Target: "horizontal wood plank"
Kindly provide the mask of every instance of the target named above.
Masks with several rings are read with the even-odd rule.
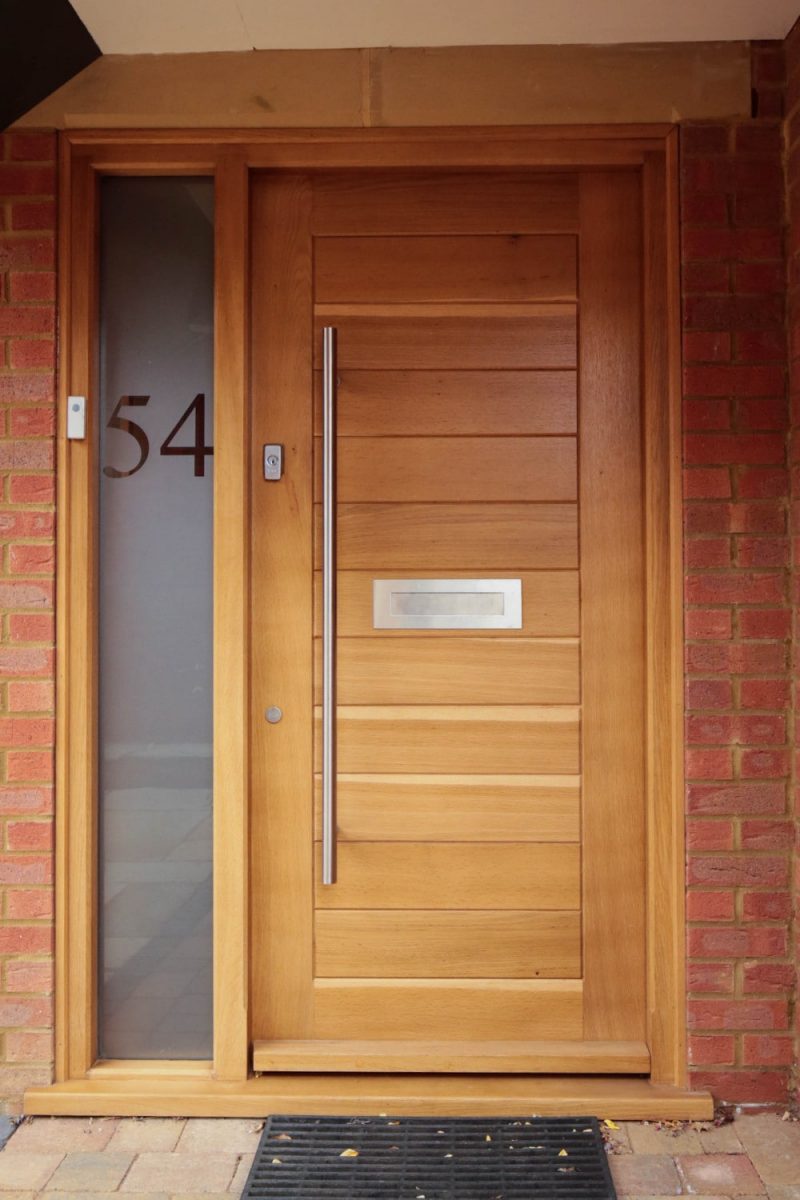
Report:
[[[498,843],[352,842],[339,846],[336,884],[326,887],[321,885],[321,853],[318,846],[315,902],[317,909],[454,909],[458,910],[521,909],[574,910],[580,907],[580,849],[576,844]],[[469,927],[470,916],[464,911],[463,926]]]
[[[468,172],[379,171],[321,174],[315,179],[313,222],[314,234],[433,234],[577,232],[578,226],[578,175],[572,174],[526,175],[522,172],[493,171],[491,175]]]
[[[338,841],[496,841],[577,842],[580,835],[580,782],[577,776],[339,775],[337,781],[336,808]],[[319,775],[315,779],[315,839],[321,839],[321,788]]]
[[[577,497],[577,441],[575,437],[422,437],[364,437],[339,439],[337,450],[337,495],[339,502],[538,501],[575,501]],[[314,438],[315,478],[315,500],[322,500],[322,438]]]
[[[453,569],[472,570],[482,575],[512,570],[577,568],[578,562],[577,505],[570,503],[441,503],[386,503],[338,504],[337,514],[337,553],[339,570],[364,569],[385,571],[390,577],[407,570],[431,571],[439,577]],[[321,562],[321,505],[315,505],[316,565]]]
[[[581,971],[580,919],[578,912],[560,911],[542,912],[355,911],[328,909],[316,913],[315,974],[319,977],[401,979],[426,977],[447,980],[446,989],[454,979],[579,978]],[[425,1011],[418,1005],[419,1016]],[[429,1006],[436,1002],[429,996]]]
[[[425,1028],[431,1038],[450,1038],[456,1031],[460,1038],[477,1040],[515,1038],[522,1032],[535,1032],[540,1038],[581,1039],[583,1030],[582,999],[583,986],[580,979],[487,979],[316,978],[313,985],[314,1030],[322,1038],[350,1038],[355,1030],[364,1038],[415,1038]],[[576,921],[574,914],[548,914],[563,939],[572,945]],[[506,914],[487,914],[499,929],[509,930]],[[324,913],[323,921],[343,916],[338,913]],[[437,920],[449,914],[436,914]]]
[[[579,577],[576,571],[529,571],[506,576],[521,579],[522,601],[522,628],[518,630],[502,630],[503,638],[548,637],[575,637],[579,631]],[[337,578],[337,629],[340,637],[373,637],[407,639],[419,634],[416,630],[373,629],[373,572],[353,571],[339,571]],[[427,638],[492,638],[498,636],[498,630],[427,630]],[[315,571],[315,636],[321,635],[322,580],[320,571]],[[417,571],[415,578],[438,577],[433,571]],[[453,578],[472,576],[455,570],[449,573]]]
[[[579,709],[567,707],[519,706],[471,707],[453,706],[403,706],[375,707],[339,706],[336,721],[338,770],[345,773],[421,773],[450,774],[461,772],[472,774],[576,774],[580,771]],[[316,763],[320,763],[321,741],[320,710],[315,711]]]
[[[478,371],[374,370],[339,370],[337,384],[337,430],[340,437],[426,435],[430,436],[567,435],[577,431],[577,376],[569,370]],[[315,374],[315,433],[321,434],[322,373],[318,369]]]
[[[645,1042],[502,1041],[494,1039],[477,1044],[473,1041],[442,1040],[437,1042],[377,1040],[320,1040],[302,1041],[257,1041],[254,1045],[253,1062],[255,1071],[422,1072],[426,1071],[492,1073],[503,1072],[532,1074],[554,1072],[595,1073],[646,1073],[651,1065],[649,1053]]]
[[[501,636],[479,639],[430,638],[425,634],[410,638],[339,638],[337,642],[337,694],[340,705],[443,704],[576,704],[580,701],[579,648],[577,640],[512,639]],[[315,703],[322,702],[322,639],[315,639]]]
[[[459,315],[425,315],[421,307],[416,306],[412,315],[346,315],[331,313],[316,316],[314,344],[315,366],[321,366],[322,345],[321,326],[331,324],[337,327],[337,365],[343,369],[440,369],[444,368],[487,369],[575,368],[577,360],[576,310],[573,305],[540,305],[530,304],[525,315],[490,316],[483,312],[472,315],[468,304]]]
[[[573,236],[487,235],[483,236],[385,236],[317,237],[314,249],[314,292],[316,302],[375,302],[486,301],[575,300],[577,293],[577,239]]]

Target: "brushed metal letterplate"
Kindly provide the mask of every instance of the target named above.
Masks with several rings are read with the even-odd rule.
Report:
[[[522,602],[521,579],[374,579],[373,584],[373,628],[440,629],[518,629],[522,627]]]

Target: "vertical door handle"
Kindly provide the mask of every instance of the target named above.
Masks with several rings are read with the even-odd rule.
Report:
[[[336,883],[336,580],[336,328],[323,327],[323,647],[322,750],[322,884],[329,885]]]

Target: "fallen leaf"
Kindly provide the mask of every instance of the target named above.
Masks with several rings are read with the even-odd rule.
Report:
[[[611,1119],[604,1119],[603,1124],[606,1128],[613,1130],[619,1130],[620,1126]]]
[[[339,1157],[344,1158],[354,1158],[359,1156],[359,1151],[353,1148],[349,1148],[340,1153]]]
[[[277,1135],[276,1134],[274,1140],[285,1142],[292,1141],[292,1136],[287,1133],[281,1133]]]
[[[564,1150],[563,1147],[558,1153],[558,1157],[568,1157],[568,1153],[565,1148]]]
[[[449,1159],[449,1158],[453,1158],[453,1154],[451,1153],[447,1153],[442,1157]]]
[[[485,1141],[488,1142],[492,1142],[492,1138],[491,1135],[486,1134],[488,1135],[485,1135]]]
[[[560,1173],[575,1173],[576,1168],[572,1166],[563,1166],[556,1169]]]
[[[282,1160],[278,1157],[274,1157],[271,1161],[271,1165],[278,1165],[282,1164]]]

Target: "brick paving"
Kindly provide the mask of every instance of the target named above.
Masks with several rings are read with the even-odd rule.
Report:
[[[20,1125],[0,1152],[0,1200],[187,1200],[230,1200],[242,1192],[263,1125],[259,1120],[127,1118],[33,1118]],[[669,1196],[692,1196],[694,1200],[736,1200],[753,1196],[769,1200],[800,1200],[800,1122],[782,1120],[776,1113],[739,1116],[733,1123],[718,1127],[702,1123],[622,1123],[607,1132],[611,1166],[618,1194],[628,1200],[664,1200]]]

